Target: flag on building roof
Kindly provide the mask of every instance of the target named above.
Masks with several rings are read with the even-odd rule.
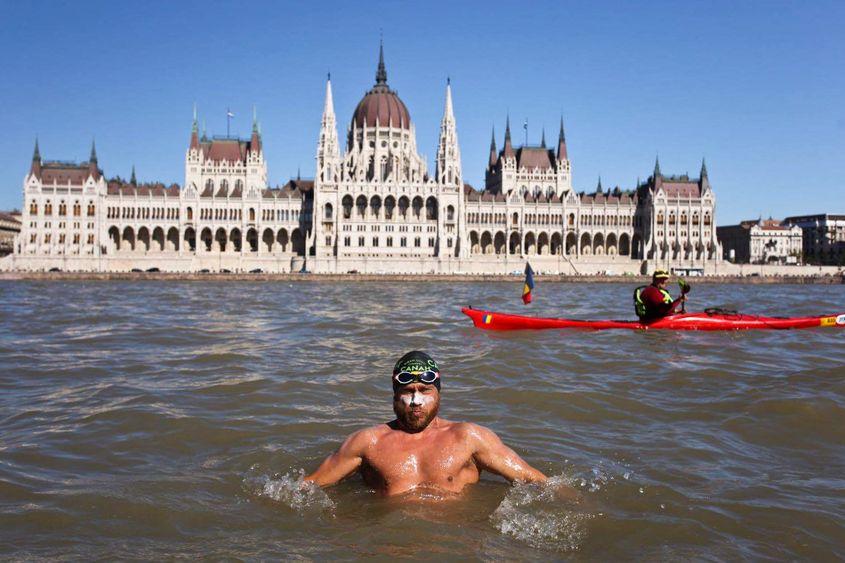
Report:
[[[534,273],[530,265],[530,263],[526,263],[525,272],[525,279],[523,287],[522,296],[523,303],[527,305],[527,304],[531,303],[532,297],[532,291],[534,287],[534,283],[533,276]]]

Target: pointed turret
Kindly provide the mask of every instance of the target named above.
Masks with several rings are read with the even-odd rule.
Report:
[[[137,185],[136,175],[135,171],[135,167],[133,163],[131,171],[130,184],[133,185]]]
[[[461,180],[461,168],[456,126],[453,109],[450,79],[447,79],[443,118],[441,122],[441,129],[436,162],[436,178],[439,183],[452,185],[456,183],[460,186]]]
[[[252,134],[250,144],[250,150],[255,153],[260,153],[262,149],[261,142],[261,136],[259,131],[259,127],[257,117],[257,111],[255,106],[253,106],[253,117]]]
[[[454,121],[453,108],[451,91],[450,78],[447,77],[446,96],[445,100],[444,115],[444,120],[448,118],[449,120]]]
[[[559,139],[557,153],[557,159],[560,161],[567,160],[568,158],[564,128],[564,124],[561,116],[560,124]]]
[[[193,109],[193,117],[191,133],[191,137],[189,146],[189,150],[194,149],[199,150],[198,124],[197,113],[197,107],[195,102]]]
[[[317,180],[324,182],[331,182],[340,171],[339,147],[333,101],[330,72],[327,77],[324,109],[321,122],[321,127],[317,153]]]
[[[700,174],[700,188],[702,193],[711,189],[709,181],[708,174],[704,158],[703,157],[702,164]]]
[[[542,128],[541,143],[541,148],[546,148],[546,144],[545,131],[544,127]]]
[[[509,114],[506,119],[506,125],[505,138],[503,152],[503,156],[506,158],[510,158],[515,157],[515,152],[512,145],[510,128],[509,121]]]
[[[39,179],[41,175],[41,165],[42,163],[37,136],[36,138],[32,160],[30,173],[34,175]]]
[[[98,161],[96,151],[95,142],[92,138],[92,144],[91,151],[89,159],[89,174],[94,177],[95,180],[99,178]]]
[[[204,118],[203,123],[201,141],[202,142],[207,142],[207,134],[206,121]]]
[[[379,60],[376,75],[376,85],[387,85],[387,76],[386,69],[384,61],[383,44],[383,40],[380,39],[379,56]]]
[[[600,175],[599,174],[598,181],[596,191],[597,194],[602,194],[603,192],[602,184]]]
[[[498,157],[496,144],[495,139],[495,127],[493,127],[492,131],[490,149],[489,160],[488,164],[491,169],[496,164]]]
[[[655,161],[655,165],[653,174],[655,181],[660,175],[661,177],[661,172],[659,162],[659,155],[657,155]]]

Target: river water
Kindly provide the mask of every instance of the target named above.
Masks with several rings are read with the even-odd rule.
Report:
[[[734,333],[592,332],[561,331],[490,333],[474,329],[459,305],[578,318],[631,318],[631,285],[545,283],[539,278],[532,306],[521,305],[519,283],[0,282],[0,558],[308,558],[397,557],[495,559],[845,559],[845,331],[831,329]],[[297,481],[354,430],[392,418],[389,372],[396,357],[411,349],[428,350],[443,367],[442,417],[487,425],[532,465],[579,488],[587,501],[581,509],[565,505],[541,487],[509,484],[489,474],[459,498],[441,502],[421,494],[387,499],[375,495],[356,477],[325,491],[300,489]],[[845,286],[705,286],[692,288],[690,309],[721,305],[751,313],[793,315],[845,312]]]

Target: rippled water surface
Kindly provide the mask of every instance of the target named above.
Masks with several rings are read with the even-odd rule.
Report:
[[[510,559],[845,559],[845,330],[692,333],[614,331],[489,333],[473,329],[459,305],[578,318],[630,318],[632,286],[539,283],[533,305],[520,305],[520,283],[447,283],[0,282],[0,553],[1,557],[134,558],[208,557],[277,558],[396,557]],[[414,347],[429,351],[444,368],[442,416],[488,425],[531,464],[582,490],[588,506],[574,511],[537,486],[512,486],[489,474],[459,498],[441,502],[424,494],[387,499],[374,495],[356,477],[325,491],[300,489],[297,481],[354,430],[392,417],[389,372],[397,356]],[[702,286],[693,288],[691,308],[719,305],[754,313],[792,315],[845,312],[845,286]]]

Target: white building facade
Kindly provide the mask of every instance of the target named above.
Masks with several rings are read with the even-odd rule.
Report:
[[[260,127],[255,117],[250,139],[200,136],[195,112],[186,155],[184,185],[138,184],[133,173],[130,181],[104,178],[93,147],[88,163],[42,161],[37,142],[30,171],[23,180],[24,206],[21,231],[12,257],[1,263],[5,269],[105,271],[153,270],[187,272],[200,271],[433,274],[503,274],[522,270],[527,259],[538,273],[641,273],[659,266],[714,271],[721,257],[715,231],[715,199],[703,162],[699,179],[663,175],[657,162],[652,176],[629,190],[575,192],[562,119],[556,148],[546,147],[545,133],[539,145],[514,147],[508,122],[501,152],[492,140],[483,191],[464,183],[451,84],[447,83],[433,174],[417,148],[415,125],[405,104],[389,85],[381,47],[375,83],[355,108],[346,131],[345,147],[341,149],[330,79],[326,82],[324,107],[318,135],[314,180],[292,180],[284,186],[270,189]]]

